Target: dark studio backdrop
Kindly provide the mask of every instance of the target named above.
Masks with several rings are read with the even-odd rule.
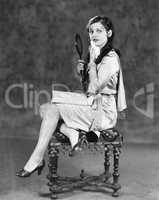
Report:
[[[128,106],[127,113],[127,119],[124,121],[119,120],[118,125],[127,140],[131,142],[159,142],[159,136],[158,132],[159,126],[159,105],[158,101],[159,81],[159,42],[158,38],[159,32],[159,2],[156,0],[133,0],[129,1],[125,0],[82,0],[78,1],[72,0],[49,0],[45,1],[41,0],[0,0],[0,100],[0,121],[1,137],[37,137],[40,124],[40,118],[38,114],[38,105],[47,101],[51,98],[51,91],[52,85],[57,89],[74,91],[81,89],[80,82],[76,72],[76,66],[78,57],[74,45],[74,37],[76,32],[80,33],[84,42],[86,50],[88,43],[88,39],[85,27],[89,19],[95,15],[103,14],[110,17],[114,24],[116,33],[114,42],[115,46],[120,49],[122,54],[121,61],[122,65]]]

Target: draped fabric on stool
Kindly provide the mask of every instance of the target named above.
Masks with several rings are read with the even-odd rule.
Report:
[[[115,197],[119,196],[118,190],[121,189],[121,185],[119,183],[119,157],[123,141],[123,137],[115,128],[102,131],[99,138],[92,132],[86,132],[79,130],[80,135],[79,144],[83,152],[86,149],[104,151],[104,172],[97,176],[87,176],[82,168],[80,175],[76,177],[62,177],[57,174],[58,166],[58,159],[61,152],[65,153],[67,157],[68,156],[73,156],[75,152],[71,152],[71,147],[68,138],[64,135],[58,131],[56,131],[49,144],[48,148],[48,152],[49,162],[48,160],[49,173],[47,177],[49,181],[48,184],[51,194],[50,199],[58,199],[57,194],[75,190],[80,189],[83,191],[99,191],[106,192],[106,189],[113,189],[112,196]],[[111,163],[113,166],[113,173],[110,172],[110,167]],[[109,180],[112,176],[112,181]],[[113,159],[110,157],[113,156]]]

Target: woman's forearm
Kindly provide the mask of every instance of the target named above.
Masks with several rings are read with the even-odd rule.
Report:
[[[97,91],[99,87],[98,78],[97,74],[96,65],[93,61],[92,63],[90,63],[88,64],[89,70],[89,82],[88,93],[96,94]]]

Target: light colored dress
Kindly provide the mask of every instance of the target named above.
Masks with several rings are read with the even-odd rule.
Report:
[[[97,66],[96,72],[91,72],[91,68],[89,71],[90,78],[90,82],[88,88],[89,93],[95,92],[96,94],[88,97],[82,93],[65,92],[53,91],[52,101],[51,102],[57,105],[58,109],[59,109],[60,115],[66,125],[71,128],[76,129],[80,129],[86,131],[92,130],[97,131],[106,129],[111,128],[115,126],[117,121],[117,94],[119,86],[120,60],[118,56],[114,50],[113,50],[108,53]],[[122,88],[122,106],[121,110],[126,108],[125,96],[124,87]],[[123,85],[123,81],[121,76],[120,81]]]

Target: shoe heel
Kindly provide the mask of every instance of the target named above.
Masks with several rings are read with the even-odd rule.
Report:
[[[42,171],[45,166],[45,161],[43,159],[43,163],[40,167],[39,166],[37,171],[39,176],[40,174],[41,176]]]
[[[37,172],[38,172],[38,175],[41,175],[43,167],[40,167]]]

